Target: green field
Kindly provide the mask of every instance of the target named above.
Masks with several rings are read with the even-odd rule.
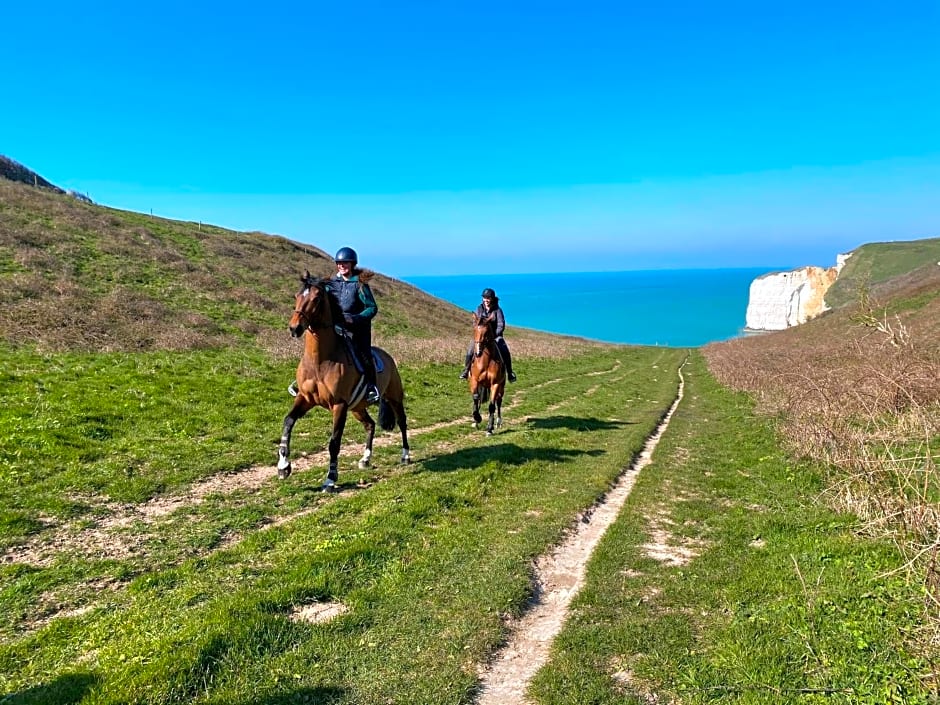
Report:
[[[521,613],[532,595],[532,560],[548,551],[629,465],[676,396],[685,351],[656,348],[616,348],[559,361],[531,360],[519,365],[522,382],[509,388],[503,429],[491,438],[469,427],[470,397],[451,366],[404,366],[415,464],[400,467],[395,434],[380,437],[373,469],[354,469],[362,430],[349,425],[338,496],[319,493],[322,461],[277,482],[273,463],[291,368],[245,354],[77,355],[53,360],[20,351],[4,351],[5,395],[0,424],[20,442],[3,446],[3,544],[9,556],[32,557],[2,564],[0,676],[6,703],[470,703],[477,686],[477,671],[506,637],[507,620]],[[532,690],[540,703],[642,701],[643,693],[671,694],[685,702],[792,702],[795,693],[816,692],[827,702],[885,702],[886,693],[917,703],[920,662],[905,653],[902,635],[915,623],[917,595],[898,580],[877,580],[900,560],[887,546],[852,536],[853,519],[813,507],[820,480],[809,468],[792,465],[777,449],[768,427],[754,420],[745,398],[720,390],[696,353],[686,368],[686,397],[624,511],[590,566],[589,583]],[[680,567],[659,563],[641,548],[663,526],[676,546],[695,545],[694,557]],[[294,452],[321,453],[329,433],[323,410],[299,422]],[[348,611],[317,625],[291,619],[298,608],[336,602]],[[222,477],[207,493],[194,489]]]

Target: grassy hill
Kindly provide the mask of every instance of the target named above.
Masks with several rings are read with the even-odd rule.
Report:
[[[877,296],[887,297],[905,288],[911,283],[921,278],[929,278],[940,266],[940,237],[910,241],[902,241],[865,244],[855,250],[841,271],[837,280],[826,294],[826,301],[829,306],[838,307],[858,301],[860,289],[865,288]]]
[[[169,220],[86,203],[69,196],[0,178],[0,338],[10,345],[30,345],[42,350],[128,351],[133,350],[185,350],[253,344],[275,349],[284,337],[300,274],[306,269],[322,277],[333,273],[331,255],[316,247],[267,234],[238,232],[200,223]],[[451,341],[464,341],[470,337],[469,313],[399,280],[378,273],[372,286],[381,310],[373,331],[377,344],[408,350],[423,340],[422,350],[455,349]],[[547,336],[517,331],[525,339],[537,343]]]

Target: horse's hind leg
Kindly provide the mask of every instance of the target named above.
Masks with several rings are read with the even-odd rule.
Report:
[[[399,428],[400,429],[402,450],[400,464],[409,464],[412,459],[410,453],[410,449],[407,434],[407,420],[404,405],[402,401],[390,402],[393,406]]]
[[[369,467],[373,451],[373,443],[376,425],[375,422],[365,408],[353,410],[353,414],[362,425],[366,433],[365,448],[364,453],[358,463],[358,468],[363,469]]]

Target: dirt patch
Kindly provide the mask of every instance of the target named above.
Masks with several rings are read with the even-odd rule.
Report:
[[[672,541],[672,535],[660,528],[654,528],[651,533],[651,541],[642,546],[647,556],[670,566],[681,566],[686,564],[699,554],[697,547],[686,543],[677,544]]]
[[[347,612],[349,608],[343,604],[338,602],[314,603],[295,607],[291,610],[289,618],[293,621],[311,623],[317,624],[327,622]]]

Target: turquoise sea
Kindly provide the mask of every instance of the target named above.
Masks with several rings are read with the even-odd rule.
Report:
[[[480,303],[482,289],[489,286],[496,291],[509,325],[589,338],[606,342],[679,347],[696,347],[710,342],[730,339],[743,334],[750,283],[757,277],[775,270],[772,266],[760,268],[659,270],[591,273],[428,276],[403,277],[406,281],[433,295],[471,311]]]

